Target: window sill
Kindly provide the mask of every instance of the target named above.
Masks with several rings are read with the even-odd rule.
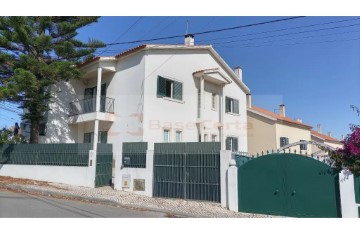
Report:
[[[179,103],[183,104],[186,102],[179,100],[167,97],[162,97],[162,99],[170,101]]]
[[[226,112],[226,114],[229,114],[235,116],[239,116],[241,115],[236,113],[230,112]]]

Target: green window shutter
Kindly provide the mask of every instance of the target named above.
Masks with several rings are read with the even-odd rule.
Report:
[[[234,147],[233,145],[233,151],[238,151],[238,138],[233,138],[233,143]]]
[[[239,114],[239,100],[235,100],[234,98],[233,102],[234,108],[233,107],[234,113]]]
[[[230,98],[226,97],[225,100],[225,112],[230,112],[231,109],[230,104],[231,106]]]
[[[109,132],[102,131],[104,132],[99,132],[100,134],[100,143],[107,143],[107,133]]]
[[[173,98],[178,100],[182,100],[183,84],[179,82],[175,81],[173,83]]]
[[[230,138],[228,136],[226,139],[226,150],[231,150]]]
[[[84,143],[91,143],[91,133],[84,133]]]
[[[166,94],[166,79],[160,76],[158,76],[157,87],[157,96],[160,97],[164,97]]]

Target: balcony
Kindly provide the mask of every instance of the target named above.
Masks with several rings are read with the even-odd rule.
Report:
[[[91,98],[75,101],[69,103],[69,123],[78,123],[85,122],[97,119],[107,121],[114,122],[114,99],[103,96],[100,99],[100,113],[96,113],[96,98]]]

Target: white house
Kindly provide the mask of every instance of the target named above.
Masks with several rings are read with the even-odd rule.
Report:
[[[143,45],[130,49],[115,56],[105,57],[97,57],[79,66],[85,73],[83,80],[72,80],[68,82],[62,82],[52,87],[53,97],[45,122],[45,130],[40,138],[41,143],[64,143],[105,142],[113,144],[114,155],[120,155],[123,142],[149,142],[149,150],[153,147],[154,142],[181,142],[222,141],[222,149],[229,148],[240,151],[247,151],[247,133],[246,94],[250,92],[248,87],[242,82],[242,71],[238,67],[234,72],[210,45],[194,45],[194,38],[191,34],[185,37],[185,45]]]

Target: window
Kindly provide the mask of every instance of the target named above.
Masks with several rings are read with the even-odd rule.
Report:
[[[39,125],[39,136],[46,136],[46,123],[45,122],[41,122]]]
[[[170,142],[170,130],[164,130],[163,134],[164,142]]]
[[[300,144],[300,150],[307,150],[307,145],[305,144]],[[304,140],[300,140],[300,142],[307,142]]]
[[[216,94],[212,93],[212,109],[216,110]]]
[[[157,96],[160,97],[166,97],[178,100],[183,100],[182,93],[183,90],[182,83],[168,79],[164,78],[165,77],[158,76],[157,87]]]
[[[226,112],[228,113],[232,113],[239,114],[239,102],[238,100],[227,97],[226,98],[225,102]]]
[[[180,131],[176,131],[175,136],[176,143],[177,142],[182,142],[182,132]]]
[[[281,147],[285,146],[289,144],[289,139],[286,137],[280,137],[280,147]]]
[[[106,131],[99,131],[98,142],[99,143],[107,143],[107,138],[108,132]],[[84,143],[93,143],[94,136],[94,132],[90,132],[88,133],[84,133]]]
[[[211,138],[212,142],[216,142],[217,138],[217,136],[216,135],[212,135]]]
[[[208,142],[209,141],[208,138],[208,134],[205,134],[204,137],[204,142]]]
[[[226,140],[226,150],[232,150],[230,151],[234,152],[238,151],[238,138],[232,137],[227,137]]]

